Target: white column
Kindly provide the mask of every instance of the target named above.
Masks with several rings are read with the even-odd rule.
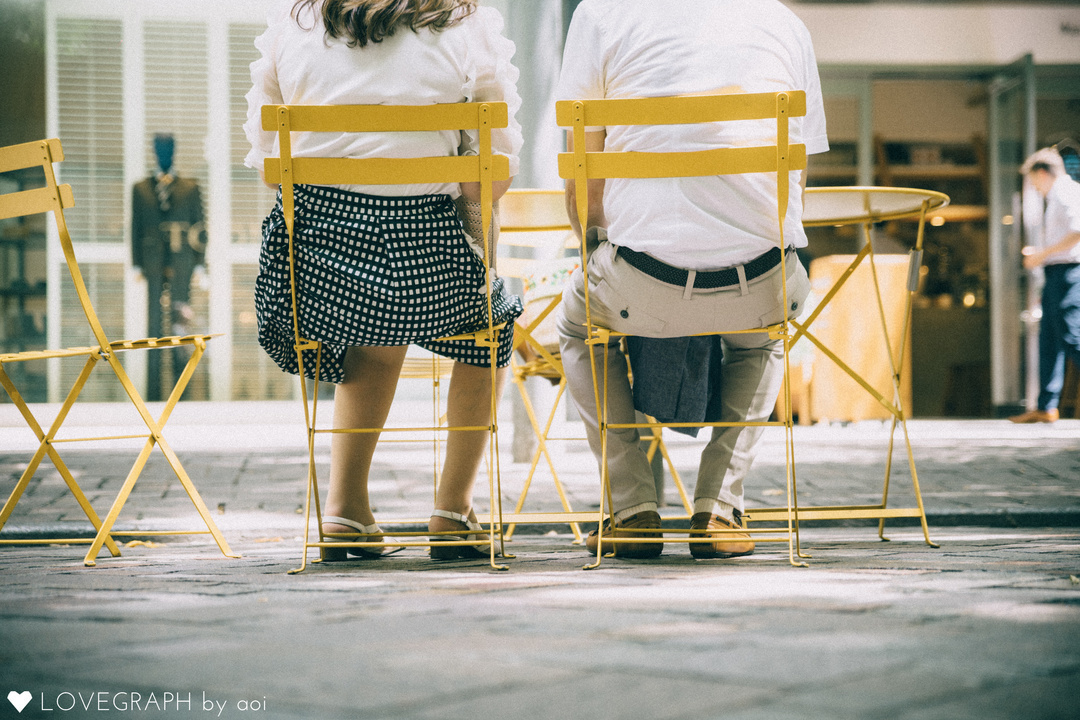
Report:
[[[517,118],[522,126],[525,142],[521,158],[521,170],[514,183],[516,188],[557,188],[561,186],[557,169],[557,153],[563,149],[562,136],[554,121],[554,95],[561,63],[563,35],[563,4],[561,0],[530,0],[529,2],[495,3],[504,14],[507,22],[506,34],[517,45],[513,62],[520,72],[518,90],[523,102]],[[511,447],[513,462],[529,462],[536,447],[536,439],[520,396],[514,389],[508,389],[511,399],[513,434]],[[539,414],[545,418],[554,396],[543,381],[533,381],[525,385]]]
[[[132,214],[131,188],[146,175],[146,117],[143,26],[145,15],[137,6],[127,5],[123,14],[123,43],[122,47],[124,112],[123,116],[124,146],[124,244],[123,257],[125,285],[124,298],[124,338],[134,338],[158,335],[161,329],[148,329],[148,286],[141,272],[133,267],[131,249],[134,239],[131,234]],[[139,392],[145,395],[146,389],[148,361],[147,352],[126,353],[124,366]]]
[[[60,347],[61,313],[61,291],[63,255],[59,245],[58,234],[54,223],[50,223],[47,233],[46,268],[46,323],[47,347],[54,348]],[[57,105],[57,47],[56,12],[53,3],[46,5],[45,53],[46,61],[46,133],[48,137],[59,137],[59,115]],[[54,358],[47,361],[47,398],[49,402],[59,402],[61,398],[60,386],[60,359]]]
[[[209,97],[206,157],[209,173],[209,191],[205,198],[207,214],[207,238],[206,259],[210,282],[209,297],[209,324],[211,333],[220,333],[226,336],[212,342],[205,360],[209,362],[210,399],[217,401],[230,399],[231,386],[232,346],[229,336],[232,319],[232,270],[228,250],[231,232],[231,182],[230,159],[228,51],[228,22],[210,22],[209,27],[208,49],[209,63]]]

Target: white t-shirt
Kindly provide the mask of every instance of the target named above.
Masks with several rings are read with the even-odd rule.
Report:
[[[502,35],[503,21],[496,9],[481,7],[460,22],[441,31],[400,29],[381,42],[350,48],[345,40],[326,37],[320,14],[308,8],[300,12],[299,23],[290,15],[296,0],[280,0],[268,19],[268,29],[254,42],[263,57],[251,64],[252,90],[247,94],[248,116],[244,128],[252,147],[244,162],[248,167],[260,169],[264,158],[278,155],[277,134],[261,130],[261,106],[265,104],[366,104],[409,105],[493,101],[506,101],[510,116],[508,129],[492,130],[493,151],[510,158],[510,175],[517,174],[523,135],[514,115],[522,103],[515,87],[519,72],[511,63],[515,45]],[[461,133],[304,133],[293,133],[293,154],[302,157],[420,157],[453,156],[477,147],[476,136],[463,138]],[[338,186],[365,194],[401,197],[442,193],[459,196],[458,185],[420,185]]]
[[[791,143],[805,143],[808,155],[829,150],[818,71],[808,30],[792,12],[776,0],[584,0],[576,10],[569,28],[557,98],[563,99],[652,97],[715,92],[748,93],[805,90],[807,98],[807,116],[791,119]],[[636,180],[609,180],[605,186],[604,205],[611,242],[654,256],[668,264],[688,269],[709,270],[743,263],[777,246],[776,175],[748,175]],[[607,128],[606,149],[616,151],[691,151],[718,147],[775,144],[775,120],[726,123],[721,126],[685,125]],[[802,201],[798,171],[792,171],[789,207],[785,223],[785,243],[804,247],[807,239],[801,223]]]
[[[1067,175],[1061,175],[1054,182],[1047,196],[1047,203],[1043,223],[1042,246],[1051,246],[1059,242],[1069,234],[1080,233],[1080,184]],[[1047,258],[1044,264],[1080,263],[1080,243],[1076,243],[1066,252],[1058,253]]]

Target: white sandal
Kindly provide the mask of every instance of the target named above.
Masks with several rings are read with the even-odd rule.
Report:
[[[473,531],[467,536],[444,535],[432,536],[428,539],[433,543],[453,541],[480,541],[479,534],[484,534],[484,529],[474,517],[472,511],[467,515],[445,510],[435,509],[431,517],[440,517],[454,521],[464,526],[466,530]],[[489,558],[491,553],[491,547],[489,543],[485,545],[472,546],[468,545],[456,545],[444,546],[432,545],[430,549],[431,558],[437,560],[451,560],[459,558],[472,559]]]
[[[342,525],[356,530],[358,534],[371,537],[361,538],[357,540],[343,537],[323,537],[321,541],[331,543],[346,543],[360,541],[368,541],[377,542],[383,539],[382,532],[377,523],[365,525],[349,519],[337,516],[322,515],[322,522]],[[347,560],[349,555],[364,559],[376,559],[403,549],[399,548],[386,553],[384,547],[320,547],[320,556],[323,561],[331,562]]]

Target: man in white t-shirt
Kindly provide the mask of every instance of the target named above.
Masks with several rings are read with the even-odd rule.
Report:
[[[782,319],[775,175],[752,175],[636,180],[590,181],[588,228],[600,241],[589,257],[590,303],[595,324],[645,337],[679,337],[697,333],[766,326]],[[791,143],[804,143],[809,154],[828,151],[819,77],[809,34],[799,19],[777,0],[586,0],[576,9],[567,37],[558,97],[565,100],[805,90],[808,114],[791,120]],[[743,483],[762,429],[758,427],[716,428],[701,457],[691,528],[705,531],[737,528],[743,508]],[[774,406],[782,379],[782,344],[763,333],[724,336],[721,390],[724,421],[765,420]],[[588,150],[639,151],[695,150],[738,145],[763,145],[775,143],[776,121],[745,121],[717,126],[690,125],[590,128],[585,140]],[[634,430],[611,429],[607,451],[616,528],[604,528],[604,536],[653,537],[661,524],[653,476]],[[599,461],[601,451],[588,348],[585,344],[583,278],[579,269],[565,291],[559,321],[561,351],[569,387],[586,426],[591,448]],[[636,422],[624,355],[613,345],[607,369],[609,418],[612,423]],[[747,535],[716,534],[714,542],[689,544],[694,557],[729,557],[751,553],[755,546]],[[801,224],[803,177],[796,170],[784,228],[787,248],[805,246],[807,240]],[[789,316],[797,314],[809,290],[807,277],[793,250],[786,257]],[[664,546],[658,543],[620,543],[615,550],[622,557],[656,557]],[[568,213],[579,234],[574,182],[566,185]],[[593,532],[586,545],[595,553],[598,537]]]
[[[1010,418],[1013,423],[1047,423],[1056,421],[1059,416],[1058,405],[1064,382],[1066,356],[1080,365],[1080,185],[1067,174],[1062,156],[1054,148],[1043,148],[1028,158],[1020,170],[1046,201],[1041,235],[1033,246],[1024,249],[1024,266],[1028,271],[1042,266],[1045,280],[1041,297],[1042,317],[1040,322],[1039,355],[1040,390],[1036,409]]]

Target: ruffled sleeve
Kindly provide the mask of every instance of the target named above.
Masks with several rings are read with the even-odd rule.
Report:
[[[252,148],[245,158],[245,165],[254,169],[262,170],[264,158],[274,155],[275,149],[276,133],[262,130],[261,109],[263,105],[284,103],[278,80],[275,56],[278,38],[283,28],[283,23],[292,21],[289,3],[279,1],[278,6],[269,14],[267,30],[255,39],[255,47],[260,53],[260,58],[249,65],[252,85],[246,96],[248,106],[247,119],[244,125],[245,134]]]
[[[508,128],[492,130],[492,143],[494,152],[508,157],[511,177],[518,173],[520,165],[519,155],[523,146],[523,137],[520,124],[515,117],[522,103],[517,90],[519,71],[511,61],[515,51],[515,44],[505,37],[503,18],[495,8],[480,6],[462,24],[469,28],[467,50],[469,58],[466,86],[462,89],[464,95],[469,102],[502,101],[507,103],[509,119]],[[478,139],[475,132],[468,132],[463,140],[462,153],[475,152],[478,148]]]

